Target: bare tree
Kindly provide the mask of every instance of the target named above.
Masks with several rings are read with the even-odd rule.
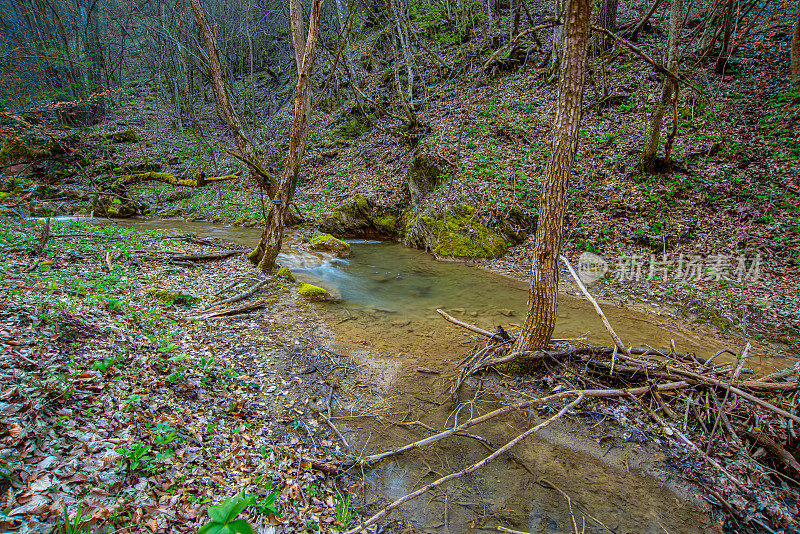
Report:
[[[307,133],[311,112],[311,103],[312,89],[310,81],[314,63],[315,48],[318,35],[320,14],[324,0],[314,0],[309,17],[308,34],[304,40],[302,30],[302,6],[300,0],[290,0],[290,20],[297,61],[298,79],[294,96],[294,113],[287,160],[282,173],[280,185],[272,207],[268,213],[267,222],[259,244],[252,257],[252,261],[258,260],[259,267],[265,272],[272,270],[281,247],[284,225],[296,187],[299,169],[304,153],[307,140]]]
[[[652,171],[655,165],[664,116],[672,101],[674,106],[677,102],[678,84],[672,79],[664,76],[661,98],[651,118],[649,135],[646,141],[642,157],[642,169],[648,172]],[[667,67],[671,73],[678,75],[680,37],[682,21],[682,0],[672,0],[672,6],[670,20],[670,31],[668,45],[668,56]]]
[[[729,59],[729,53],[733,20],[734,16],[734,0],[727,0],[727,3],[722,21],[722,25],[723,39],[722,48],[717,59],[715,70],[718,74],[723,74]]]
[[[799,7],[794,26],[791,50],[791,87],[793,91],[800,91],[800,9]]]
[[[560,74],[558,102],[552,137],[553,141],[546,167],[539,201],[537,228],[532,260],[532,273],[527,315],[521,332],[512,349],[517,352],[546,347],[551,339],[555,321],[558,287],[558,258],[562,245],[567,186],[572,169],[576,152],[581,115],[589,37],[592,0],[565,0],[565,30],[566,40]]]
[[[611,32],[616,32],[616,23],[619,0],[603,0],[597,16],[597,22],[599,26],[608,30]],[[608,49],[614,40],[606,36],[597,39],[602,49]]]
[[[200,0],[191,0],[191,5],[206,46],[213,85],[217,99],[232,133],[235,142],[239,150],[253,177],[257,180],[259,184],[265,187],[270,197],[274,197],[277,192],[277,185],[274,178],[267,172],[259,162],[254,146],[244,133],[241,121],[229,99],[217,46],[217,39],[211,28],[207,19]]]

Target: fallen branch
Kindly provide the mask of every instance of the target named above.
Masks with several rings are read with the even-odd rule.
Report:
[[[225,310],[218,311],[210,314],[193,317],[194,320],[199,320],[236,315],[248,312],[265,307],[268,303],[264,300],[259,300],[255,302],[246,304],[241,306]]]
[[[568,260],[565,256],[561,255],[560,258],[565,264],[582,292],[592,304],[613,340],[618,349],[628,356],[631,356],[629,349],[624,345],[619,337],[616,333],[595,299],[589,292]]]
[[[395,456],[404,452],[429,445],[452,435],[464,432],[466,429],[491,419],[514,411],[563,399],[576,396],[591,397],[627,397],[645,394],[654,389],[661,391],[666,391],[682,389],[690,387],[689,383],[684,381],[627,389],[573,390],[566,391],[537,399],[533,399],[506,406],[470,420],[458,426],[409,444],[397,449],[361,458],[343,462],[344,464],[366,466],[376,463],[388,457]]]
[[[561,21],[553,20],[526,30],[517,35],[511,42],[499,48],[496,52],[492,54],[482,67],[485,72],[491,67],[494,62],[497,62],[497,57],[505,51],[511,49],[520,44],[524,37],[532,33],[535,35],[535,32],[561,24]]]
[[[522,433],[502,447],[490,455],[478,462],[456,473],[452,473],[437,480],[395,501],[378,512],[355,528],[348,531],[347,534],[356,534],[361,532],[365,532],[367,528],[389,514],[393,510],[403,504],[449,481],[471,473],[482,467],[510,449],[525,438],[537,431],[547,426],[564,415],[570,409],[582,401],[585,395],[580,395],[574,400],[568,404],[557,413],[548,419]]]
[[[435,310],[446,320],[452,323],[462,327],[473,332],[484,336],[490,338],[494,338],[496,334],[482,329],[478,327],[454,318],[442,310],[440,309]]]
[[[129,185],[149,181],[156,181],[175,186],[179,186],[197,188],[216,182],[233,180],[239,178],[241,171],[228,175],[215,177],[205,177],[204,173],[198,173],[194,179],[178,179],[172,173],[156,172],[148,172],[131,175],[122,176],[116,179],[109,188],[110,190],[123,185]]]
[[[271,281],[269,280],[263,280],[259,281],[248,289],[234,296],[217,303],[215,305],[200,311],[199,314],[204,314],[226,305],[234,303],[247,298],[254,294]]]

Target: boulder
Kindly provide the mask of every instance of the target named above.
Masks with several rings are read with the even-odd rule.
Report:
[[[324,234],[313,237],[310,242],[311,248],[315,250],[325,251],[334,253],[337,257],[344,258],[349,257],[351,248],[349,244],[328,234]]]
[[[407,213],[404,244],[429,251],[438,257],[460,259],[495,258],[502,256],[516,240],[516,236],[491,230],[476,217],[474,207],[465,204],[460,206],[423,210],[419,214]]]
[[[402,230],[397,215],[390,210],[375,206],[368,198],[361,196],[357,196],[343,202],[330,213],[319,221],[319,227],[320,231],[340,236],[374,238],[386,238],[397,237]]]

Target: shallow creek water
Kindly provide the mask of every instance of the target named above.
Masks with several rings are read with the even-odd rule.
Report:
[[[334,350],[347,352],[369,370],[363,406],[393,421],[420,421],[436,429],[497,408],[496,398],[483,390],[463,389],[460,406],[449,396],[450,379],[474,344],[469,333],[442,320],[434,311],[439,308],[488,330],[500,325],[510,330],[523,322],[528,284],[465,265],[439,262],[426,254],[391,242],[353,242],[350,260],[331,260],[301,249],[299,237],[289,236],[278,262],[292,269],[299,279],[322,285],[340,298],[340,302],[319,304],[318,312],[341,340]],[[442,533],[495,532],[498,525],[535,533],[570,532],[573,526],[568,502],[553,484],[570,496],[579,532],[582,528],[580,510],[596,518],[617,533],[674,533],[719,532],[707,513],[678,493],[681,484],[663,483],[643,472],[652,471],[663,457],[633,440],[620,444],[596,429],[577,428],[577,423],[560,422],[514,448],[514,459],[500,459],[470,476],[460,478],[409,503],[395,513],[424,531]],[[448,473],[461,469],[490,454],[479,441],[462,437],[440,441],[436,445],[383,463],[366,475],[365,502],[394,500]],[[707,356],[724,346],[696,334],[687,326],[611,306],[602,306],[621,338],[629,345],[668,347],[672,338],[679,349]],[[368,453],[389,450],[427,435],[423,429],[398,426],[364,417],[348,418],[346,410],[336,422],[358,449]],[[561,295],[559,299],[556,337],[571,338],[585,335],[589,344],[609,344],[604,328],[588,302]],[[121,224],[146,229],[167,229],[226,239],[252,248],[260,233],[257,229],[221,227],[209,223],[172,221],[126,221]],[[474,428],[474,432],[498,447],[553,412],[542,411],[491,421]],[[587,520],[586,532],[608,532],[604,528]],[[630,424],[629,435],[635,438],[638,430]]]

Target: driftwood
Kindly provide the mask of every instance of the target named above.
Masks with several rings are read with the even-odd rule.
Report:
[[[659,391],[670,391],[688,388],[690,384],[684,381],[626,389],[568,390],[537,399],[532,399],[506,406],[470,420],[458,426],[409,444],[394,450],[368,456],[362,458],[344,461],[343,464],[348,465],[369,466],[389,457],[395,456],[405,452],[432,444],[440,440],[462,432],[471,427],[507,413],[572,397],[628,397],[646,394],[654,388]]]
[[[201,315],[212,311],[226,305],[246,299],[254,294],[270,282],[272,280],[261,280],[246,290],[234,296],[217,303],[213,306],[207,308],[199,312]]]
[[[447,475],[393,502],[353,529],[349,530],[346,534],[354,534],[365,532],[367,528],[386,516],[399,506],[449,481],[474,472],[490,462],[535,432],[547,426],[562,416],[570,409],[582,401],[585,396],[579,395],[576,399],[561,409],[558,413],[541,423],[523,432],[493,453],[480,461],[458,472]]]

